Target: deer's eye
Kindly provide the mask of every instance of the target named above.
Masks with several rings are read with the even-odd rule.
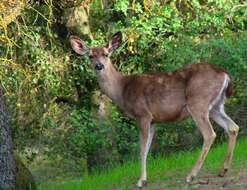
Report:
[[[103,55],[106,57],[110,56],[109,55],[109,53],[104,53]]]
[[[89,58],[92,59],[94,57],[91,55],[89,55]]]

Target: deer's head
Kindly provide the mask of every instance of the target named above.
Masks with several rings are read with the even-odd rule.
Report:
[[[92,66],[98,74],[101,74],[106,73],[109,68],[110,68],[111,64],[110,56],[114,50],[116,50],[120,45],[122,40],[122,36],[121,32],[117,32],[110,38],[107,44],[108,45],[96,47],[87,47],[78,37],[74,36],[70,36],[70,43],[73,49],[77,54],[81,55],[86,54],[88,55]]]

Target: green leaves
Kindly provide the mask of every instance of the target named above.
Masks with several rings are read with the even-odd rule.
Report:
[[[114,9],[117,11],[122,12],[126,17],[127,15],[128,10],[129,8],[129,0],[117,0],[115,4],[114,5]]]

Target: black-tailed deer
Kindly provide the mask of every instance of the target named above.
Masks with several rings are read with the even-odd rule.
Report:
[[[223,166],[220,172],[220,176],[224,176],[229,167],[231,160],[239,128],[224,111],[224,106],[225,98],[232,94],[232,84],[228,73],[224,70],[214,65],[208,64],[190,64],[181,69],[171,72],[158,74],[124,75],[114,69],[110,57],[111,53],[120,46],[122,38],[121,31],[111,37],[107,45],[100,47],[87,47],[77,36],[70,36],[70,42],[74,51],[81,55],[88,54],[92,67],[97,74],[98,81],[102,91],[125,112],[128,116],[137,120],[139,124],[140,134],[141,170],[141,175],[137,185],[141,188],[145,183],[147,178],[146,169],[146,161],[148,153],[154,133],[154,124],[160,122],[168,122],[179,121],[191,116],[202,134],[204,141],[201,154],[186,179],[187,182],[191,182],[200,169],[216,136],[211,124],[209,118],[213,120],[223,128],[229,136],[229,142],[228,149]]]

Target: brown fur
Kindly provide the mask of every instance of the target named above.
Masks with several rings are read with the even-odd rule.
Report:
[[[188,96],[192,96],[194,94],[189,89],[194,90],[195,85],[198,86],[202,86],[203,90],[205,94],[200,94],[207,97],[210,92],[212,94],[209,103],[216,97],[223,82],[225,70],[218,70],[215,66],[208,64],[191,64],[193,65],[188,65],[184,68],[168,73],[164,73],[156,75],[138,75],[122,76],[121,84],[123,87],[121,100],[122,99],[124,103],[120,106],[127,114],[133,118],[139,119],[141,117],[145,114],[149,115],[150,114],[152,118],[152,123],[159,122],[169,122],[178,121],[184,119],[190,115],[187,110],[186,107]],[[204,77],[203,80],[197,80],[205,73],[207,73],[207,77]],[[210,88],[204,87],[206,82],[213,87]],[[212,80],[217,78],[220,80]],[[196,85],[195,83],[194,81],[198,81]],[[190,86],[191,82],[194,85]]]

